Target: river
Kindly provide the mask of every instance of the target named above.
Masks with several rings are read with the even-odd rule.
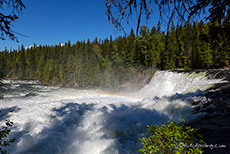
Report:
[[[138,139],[146,134],[146,126],[153,124],[165,124],[168,120],[179,121],[183,118],[189,121],[194,121],[201,118],[210,113],[204,112],[194,112],[194,109],[198,108],[211,101],[205,94],[210,89],[217,84],[225,83],[226,81],[220,78],[216,79],[209,76],[204,71],[188,73],[168,71],[157,71],[149,83],[137,92],[122,93],[100,90],[82,90],[71,88],[66,88],[46,86],[35,80],[4,80],[4,86],[0,88],[0,92],[4,95],[4,99],[0,101],[0,107],[1,111],[0,115],[1,125],[4,125],[5,119],[11,119],[14,123],[10,136],[17,140],[5,149],[14,154],[49,154],[53,153],[76,154],[119,154],[128,153],[132,154],[139,153],[138,151],[142,146]],[[205,108],[215,108],[215,105],[210,105]]]

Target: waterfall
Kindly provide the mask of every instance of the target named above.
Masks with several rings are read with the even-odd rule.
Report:
[[[195,120],[207,114],[203,112],[194,113],[194,108],[210,101],[205,95],[208,89],[220,83],[227,82],[221,79],[210,78],[210,73],[204,71],[187,73],[170,71],[157,71],[150,82],[138,92],[130,93],[115,93],[98,90],[83,90],[68,88],[63,88],[44,86],[39,81],[31,81],[9,80],[4,81],[5,85],[0,90],[4,95],[6,99],[0,100],[0,107],[2,112],[0,113],[1,123],[3,125],[5,119],[11,119],[14,123],[10,137],[15,137],[16,141],[6,148],[9,152],[15,154],[28,154],[34,153],[45,154],[49,153],[84,154],[96,154],[137,153],[141,146],[138,139],[146,133],[146,125],[167,123],[168,120],[179,121],[183,118],[190,120]],[[195,106],[192,102],[198,102]]]

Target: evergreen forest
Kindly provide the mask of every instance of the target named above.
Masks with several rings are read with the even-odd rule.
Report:
[[[6,78],[21,79],[39,79],[46,85],[56,85],[70,87],[88,88],[93,87],[111,87],[119,85],[130,79],[135,77],[139,73],[143,73],[150,70],[185,69],[201,69],[222,68],[230,65],[230,43],[229,30],[225,30],[220,27],[230,27],[230,21],[225,20],[222,25],[216,23],[193,22],[192,24],[176,25],[172,22],[169,30],[165,31],[161,31],[160,21],[157,26],[150,29],[146,26],[141,26],[138,37],[134,32],[132,28],[128,36],[120,36],[114,40],[112,36],[103,40],[96,38],[92,41],[88,40],[78,41],[74,44],[69,41],[64,44],[60,44],[52,46],[39,46],[35,44],[33,47],[27,48],[22,45],[18,50],[10,50],[6,49],[0,52],[0,70],[5,74]]]

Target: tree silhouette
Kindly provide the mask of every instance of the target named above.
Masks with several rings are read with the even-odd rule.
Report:
[[[105,0],[106,9],[106,13],[108,17],[108,21],[111,23],[119,30],[125,31],[122,25],[124,18],[128,24],[133,15],[138,15],[134,18],[137,20],[137,30],[136,28],[137,35],[140,26],[140,22],[142,17],[144,16],[146,20],[149,20],[152,13],[156,11],[155,8],[158,8],[160,13],[160,17],[163,22],[166,19],[169,29],[170,24],[174,17],[177,17],[179,22],[184,23],[190,20],[203,13],[208,13],[203,17],[212,22],[217,21],[222,23],[224,19],[228,21],[230,18],[230,0],[199,0],[195,1],[191,0]]]
[[[17,37],[14,35],[18,32],[13,31],[12,28],[12,22],[13,22],[18,19],[20,14],[25,7],[21,0],[0,0],[0,30],[1,36],[0,34],[0,39],[4,40],[8,37],[12,40],[18,41]]]

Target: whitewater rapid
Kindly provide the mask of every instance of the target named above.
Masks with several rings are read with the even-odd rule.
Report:
[[[15,137],[16,141],[6,148],[10,153],[17,154],[48,154],[53,153],[57,154],[61,153],[68,154],[113,154],[128,153],[132,154],[139,153],[138,151],[141,147],[141,143],[138,139],[146,134],[146,125],[167,123],[168,120],[179,121],[183,118],[187,120],[194,120],[201,117],[207,113],[193,113],[195,107],[207,102],[210,100],[204,96],[205,90],[211,87],[215,84],[225,82],[220,79],[208,79],[205,72],[195,73],[178,73],[167,71],[157,71],[154,75],[149,84],[148,84],[138,92],[128,93],[115,93],[98,90],[82,90],[67,88],[61,88],[44,86],[38,81],[4,80],[5,85],[0,89],[6,99],[0,100],[0,107],[2,112],[0,114],[1,126],[3,126],[5,119],[11,119],[14,123],[10,137]],[[192,105],[193,101],[199,102],[197,106]]]

